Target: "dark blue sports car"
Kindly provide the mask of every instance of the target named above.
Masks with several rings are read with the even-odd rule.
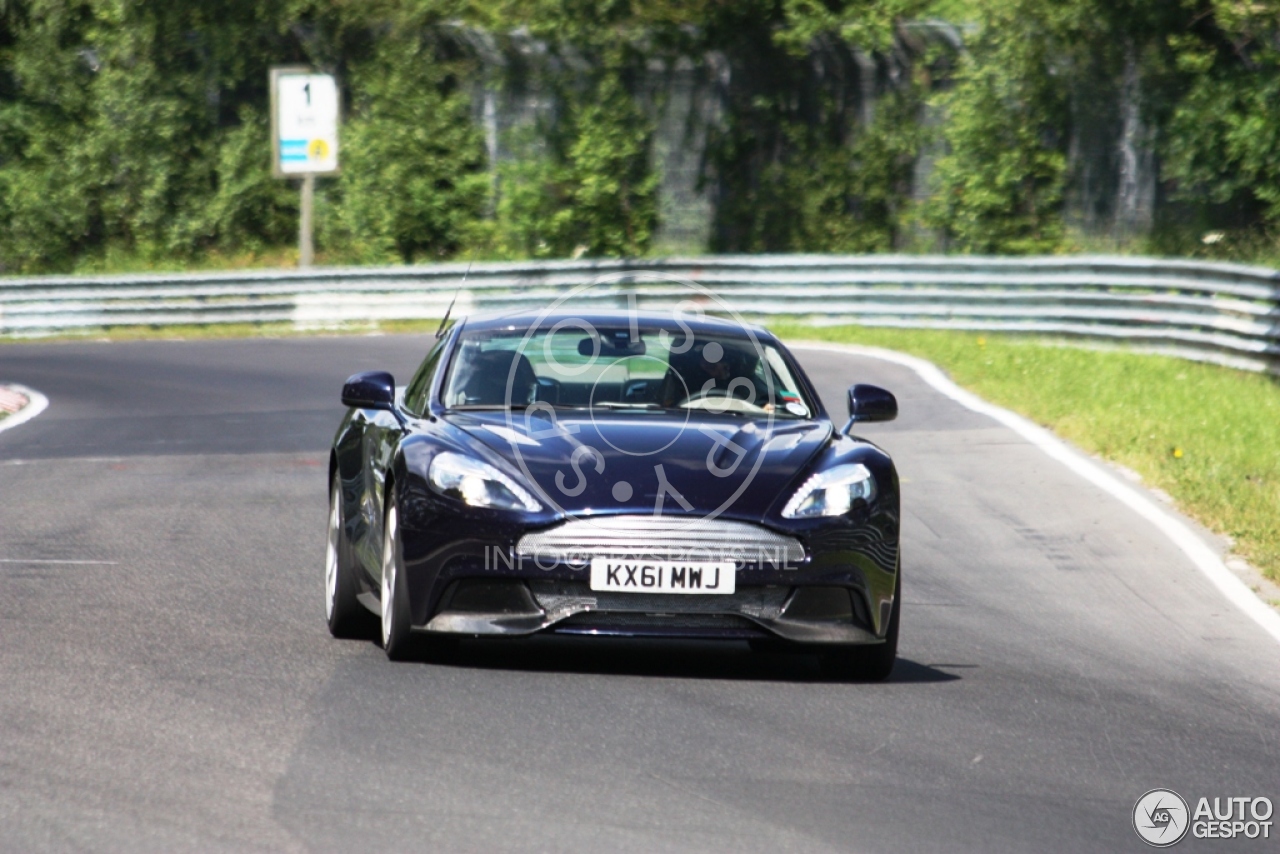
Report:
[[[706,317],[641,311],[576,313],[559,311],[469,317],[447,329],[402,389],[387,372],[358,373],[345,384],[341,399],[350,408],[336,433],[330,461],[330,508],[326,573],[328,626],[339,638],[361,635],[378,614],[383,644],[391,659],[427,654],[450,639],[555,634],[748,640],[754,648],[813,650],[834,673],[861,679],[884,679],[894,665],[900,620],[899,485],[893,461],[881,448],[849,434],[857,422],[892,420],[898,407],[889,391],[859,384],[849,389],[849,423],[835,426],[795,359],[775,337],[761,328]]]

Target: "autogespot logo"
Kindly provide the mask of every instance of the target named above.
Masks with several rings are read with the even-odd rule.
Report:
[[[1166,847],[1174,845],[1186,835],[1189,825],[1189,815],[1186,801],[1177,793],[1167,789],[1154,789],[1145,793],[1135,804],[1132,817],[1134,829],[1143,841],[1155,847]]]
[[[1230,797],[1198,798],[1194,811],[1189,809],[1187,802],[1171,789],[1154,789],[1143,795],[1133,807],[1133,828],[1145,842],[1156,847],[1168,847],[1180,841],[1188,832],[1196,839],[1271,839],[1273,804],[1268,797]]]

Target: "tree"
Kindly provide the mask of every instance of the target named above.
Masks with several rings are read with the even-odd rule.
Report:
[[[1062,31],[1062,15],[1051,0],[1017,0],[1011,3],[986,5],[978,34],[967,42],[967,52],[961,57],[953,88],[936,97],[945,117],[942,132],[948,151],[936,163],[934,193],[923,210],[924,222],[944,232],[951,248],[978,253],[1049,253],[1061,248],[1064,232],[1061,214],[1066,173],[1067,91],[1055,82],[1055,36]]]
[[[470,115],[470,93],[463,87],[463,74],[471,67],[441,25],[412,18],[397,23],[380,41],[371,56],[351,65],[352,112],[343,129],[343,163],[327,238],[352,243],[348,250],[369,259],[379,259],[390,253],[404,261],[447,258],[460,251],[474,222],[483,215],[489,189],[483,140]]]

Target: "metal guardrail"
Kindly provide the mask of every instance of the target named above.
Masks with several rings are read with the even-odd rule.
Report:
[[[592,282],[570,305],[623,306],[632,298],[645,307],[670,307],[691,297],[683,281],[694,281],[716,296],[703,307],[713,313],[724,306],[758,320],[787,315],[817,324],[859,323],[864,325],[1020,332],[1111,341],[1252,370],[1280,371],[1280,271],[1231,264],[1110,257],[989,258],[966,256],[718,256],[638,261],[565,261],[474,264],[465,281],[466,263],[418,266],[154,275],[0,278],[0,336],[33,336],[119,326],[242,323],[288,323],[303,328],[325,328],[361,322],[440,318],[461,286],[457,312],[543,307]]]

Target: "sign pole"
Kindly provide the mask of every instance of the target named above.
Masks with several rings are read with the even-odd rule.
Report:
[[[315,178],[314,173],[306,173],[303,178],[301,189],[299,241],[299,258],[298,267],[303,268],[311,267],[314,259],[313,228],[313,213]]]

